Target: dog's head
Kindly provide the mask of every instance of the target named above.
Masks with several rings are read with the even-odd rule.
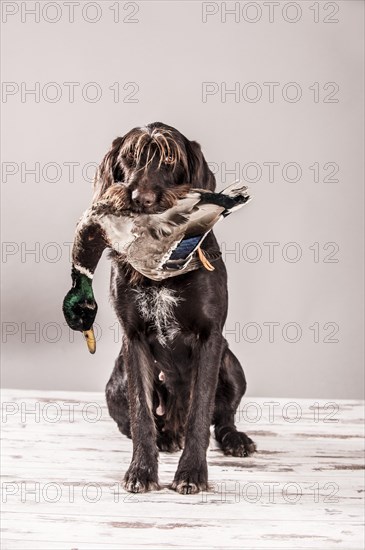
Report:
[[[159,122],[155,122],[143,127],[134,128],[125,135],[114,140],[110,149],[99,166],[95,181],[94,201],[98,200],[107,190],[111,186],[117,183],[123,184],[127,190],[128,207],[136,212],[153,213],[166,209],[173,205],[176,199],[184,195],[192,187],[215,190],[215,178],[208,166],[197,142],[189,140],[174,128]]]

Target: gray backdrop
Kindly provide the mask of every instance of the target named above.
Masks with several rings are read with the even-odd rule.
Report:
[[[104,256],[95,276],[94,288],[99,307],[97,320],[99,340],[96,356],[90,356],[80,334],[70,334],[62,317],[61,302],[70,285],[69,247],[77,219],[90,202],[93,169],[106,152],[113,138],[139,125],[158,120],[175,126],[190,139],[198,140],[217,178],[218,189],[240,177],[250,185],[254,199],[246,208],[219,225],[216,232],[226,258],[229,277],[230,305],[225,335],[245,367],[250,396],[352,398],[362,396],[363,358],[363,319],[362,315],[363,193],[363,1],[309,2],[82,2],[70,4],[60,2],[2,2],[3,134],[7,136],[2,148],[2,293],[2,380],[5,387],[82,390],[103,390],[120,346],[120,333],[108,299],[109,263]]]

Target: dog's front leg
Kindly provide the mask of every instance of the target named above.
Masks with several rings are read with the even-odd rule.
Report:
[[[185,439],[185,446],[171,487],[181,494],[191,494],[208,489],[208,476],[206,454],[210,437],[210,426],[212,417],[219,370],[223,346],[223,339],[220,330],[212,330],[207,338],[199,334],[199,344],[197,350],[196,361],[191,389],[189,413],[187,421]]]
[[[145,339],[136,337],[131,339],[125,339],[123,346],[123,354],[127,370],[129,402],[131,423],[131,432],[133,444],[133,454],[131,463],[124,479],[124,487],[131,492],[142,492],[159,489],[158,478],[158,451],[156,443],[156,430],[152,410],[153,374],[151,356]]]

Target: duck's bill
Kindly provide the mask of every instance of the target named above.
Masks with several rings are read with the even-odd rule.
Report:
[[[94,354],[96,350],[96,342],[95,335],[93,329],[93,328],[90,329],[86,331],[83,331],[83,334],[86,340],[87,345],[88,349],[91,354]]]

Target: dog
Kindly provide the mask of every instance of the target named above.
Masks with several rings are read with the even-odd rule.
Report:
[[[158,472],[158,451],[173,452],[183,449],[171,488],[181,494],[191,494],[208,489],[207,450],[210,438],[210,426],[214,425],[215,437],[224,454],[239,457],[248,456],[256,450],[255,444],[245,433],[237,431],[234,420],[236,410],[246,389],[246,379],[240,363],[230,349],[222,333],[226,318],[228,302],[226,269],[214,233],[210,232],[202,244],[204,254],[214,267],[214,271],[209,271],[202,267],[188,273],[157,282],[144,277],[135,271],[115,252],[111,252],[111,301],[123,329],[123,341],[121,350],[106,388],[106,399],[110,415],[116,422],[121,433],[133,440],[133,456],[124,480],[125,489],[133,493],[159,489]],[[121,183],[127,188],[131,209],[136,212],[156,213],[171,206],[175,199],[194,187],[214,191],[216,182],[197,142],[189,140],[176,129],[160,122],[133,129],[125,135],[114,140],[97,171],[93,201],[97,201],[112,184]]]

